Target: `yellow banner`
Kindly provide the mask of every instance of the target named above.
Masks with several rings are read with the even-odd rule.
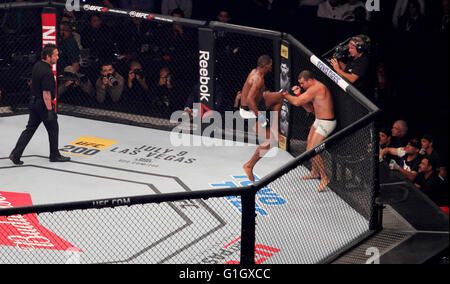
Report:
[[[83,136],[78,139],[71,142],[68,144],[72,145],[85,147],[97,149],[105,149],[113,145],[119,141],[117,141],[111,140],[93,137],[85,136]]]

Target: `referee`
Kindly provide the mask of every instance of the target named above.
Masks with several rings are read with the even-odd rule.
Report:
[[[52,44],[48,44],[43,47],[40,60],[34,64],[32,71],[31,98],[29,105],[29,119],[25,130],[23,131],[9,157],[12,162],[16,165],[21,165],[24,163],[20,159],[25,149],[42,121],[48,133],[50,148],[50,162],[65,162],[70,160],[70,157],[63,156],[59,153],[58,146],[58,142],[59,126],[57,120],[57,116],[52,105],[52,101],[55,97],[55,78],[52,70],[52,66],[57,63],[58,57],[58,50],[56,46]]]

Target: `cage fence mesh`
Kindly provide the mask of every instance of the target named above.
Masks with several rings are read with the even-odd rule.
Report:
[[[372,129],[373,125],[369,125],[343,139],[313,158],[322,157],[325,172],[330,182],[325,190],[318,192],[321,178],[303,180],[302,178],[311,174],[311,159],[272,182],[267,188],[276,189],[276,194],[286,200],[282,207],[273,206],[270,216],[257,215],[256,238],[257,242],[268,243],[288,251],[274,255],[270,261],[274,263],[318,263],[322,262],[334,253],[338,252],[356,240],[371,232],[369,227],[372,216],[371,206],[374,194],[374,157],[371,142]],[[275,227],[277,230],[264,230],[269,227]],[[356,148],[351,145],[363,145]]]
[[[31,69],[34,62],[40,58],[41,41],[40,20],[40,9],[18,9],[0,10],[0,71],[2,75],[0,78],[0,114],[2,107],[6,106],[10,109],[14,111],[18,110],[22,105],[27,104],[29,95],[28,91],[31,78]]]
[[[18,215],[0,217],[3,226],[0,232],[0,238],[3,242],[1,247],[0,263],[9,263],[22,264],[26,263],[53,264],[75,263],[86,264],[111,263],[147,263],[151,264],[166,263],[192,264],[199,263],[225,263],[229,261],[239,261],[239,244],[241,221],[239,212],[231,210],[225,198],[211,198],[206,200],[199,199],[126,206],[111,208],[64,211],[49,213]]]

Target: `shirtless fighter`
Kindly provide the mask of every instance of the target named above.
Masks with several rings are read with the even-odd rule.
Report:
[[[333,103],[330,91],[326,86],[314,78],[312,73],[306,69],[299,74],[298,79],[300,86],[296,86],[292,87],[292,90],[296,96],[292,96],[287,92],[283,92],[283,96],[294,106],[302,106],[309,112],[314,112],[316,119],[310,130],[307,140],[307,146],[306,151],[321,143],[336,127],[336,121],[334,115]],[[320,178],[321,180],[318,190],[319,192],[325,189],[330,181],[326,174],[324,163],[320,155],[316,155],[312,160],[312,169],[309,175],[302,177],[303,180]],[[300,93],[300,87],[304,89],[305,93]]]
[[[261,143],[249,161],[242,166],[249,180],[254,181],[253,169],[255,165],[265,154],[278,140],[278,115],[275,116],[276,120],[271,122],[271,127],[266,126],[268,123],[265,115],[262,111],[267,111],[269,110],[277,112],[279,115],[282,106],[283,96],[281,92],[267,92],[264,80],[265,75],[269,73],[272,69],[272,59],[266,55],[261,55],[258,59],[256,68],[251,71],[246,80],[241,92],[241,99],[240,114],[243,119],[256,119],[254,130],[257,134],[261,131],[263,136],[265,134],[265,141]]]

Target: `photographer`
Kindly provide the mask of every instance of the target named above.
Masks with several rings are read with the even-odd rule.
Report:
[[[79,94],[86,94],[90,96],[94,95],[94,89],[93,85],[89,79],[83,74],[76,72],[72,66],[67,66],[64,70],[64,74],[58,77],[58,94],[62,99],[63,94],[68,93],[64,96],[66,103],[68,98],[72,93],[74,98],[77,98]]]
[[[148,91],[148,85],[147,85],[143,69],[141,64],[137,61],[132,61],[129,66],[131,66],[129,68],[127,84],[128,89],[133,91],[133,93],[137,91],[141,93],[144,91]]]
[[[362,34],[358,36],[352,37],[347,46],[338,46],[335,56],[331,59],[330,64],[337,73],[356,87],[360,92],[367,96],[370,91],[368,82],[370,61],[367,52],[370,43],[370,39]]]
[[[165,66],[160,69],[158,83],[150,89],[150,93],[153,98],[159,102],[164,109],[165,114],[172,109],[174,109],[174,105],[172,100],[174,99],[174,90],[171,75],[170,69]]]
[[[130,62],[128,75],[126,87],[124,92],[126,96],[127,101],[129,101],[128,105],[134,108],[144,108],[148,107],[149,103],[149,92],[148,94],[149,89],[141,63],[134,60]]]
[[[112,101],[116,103],[120,100],[124,87],[124,78],[120,74],[116,73],[112,63],[103,63],[101,67],[100,74],[101,76],[97,79],[96,84],[96,98],[99,103],[104,103],[107,93],[111,97]]]

